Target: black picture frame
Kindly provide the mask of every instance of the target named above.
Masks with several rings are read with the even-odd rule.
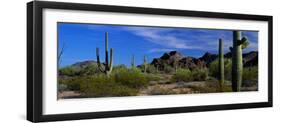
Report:
[[[272,53],[273,33],[273,17],[271,16],[242,14],[224,13],[211,12],[193,11],[177,10],[163,9],[149,8],[131,7],[119,6],[97,5],[90,4],[70,3],[56,2],[35,1],[27,3],[27,120],[34,122],[55,121],[71,120],[86,119],[129,116],[146,115],[162,114],[179,113],[191,112],[208,111],[218,110],[241,109],[250,108],[269,107],[273,107],[272,82],[273,75],[272,66],[273,62],[272,61],[273,57]],[[42,11],[44,8],[57,9],[76,10],[97,11],[108,12],[131,13],[158,15],[183,16],[192,17],[214,18],[247,20],[264,21],[268,22],[268,101],[264,102],[248,103],[235,104],[213,105],[202,106],[180,107],[167,108],[149,109],[114,111],[83,113],[60,114],[56,115],[43,115],[42,110],[43,95],[42,94],[43,87],[42,82],[42,72],[43,74],[42,59],[42,19],[43,15]]]

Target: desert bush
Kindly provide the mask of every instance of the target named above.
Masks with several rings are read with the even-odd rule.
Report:
[[[80,70],[79,73],[79,75],[92,75],[101,73],[99,69],[97,64],[91,64],[85,67],[85,68]]]
[[[155,66],[153,65],[148,64],[147,67],[147,68],[146,72],[149,73],[153,73],[154,74],[158,72]]]
[[[113,71],[120,69],[127,69],[126,65],[123,64],[119,65],[113,66]]]
[[[232,67],[231,69],[232,64],[231,59],[224,59],[224,69],[225,79],[227,80],[231,80],[231,71]],[[209,75],[214,77],[217,78],[218,78],[219,74],[218,63],[218,59],[216,59],[216,60],[211,63],[210,62],[209,69]]]
[[[67,87],[67,90],[76,91],[77,91],[81,92],[84,97],[97,97],[118,96],[130,96],[135,95],[137,94],[139,89],[143,87],[148,85],[148,80],[151,79],[156,79],[156,77],[151,77],[147,75],[142,73],[140,69],[136,68],[126,69],[128,68],[123,67],[119,67],[114,70],[112,74],[108,76],[104,74],[98,74],[90,75],[78,76],[70,77],[66,80],[67,79],[60,79],[58,84]],[[65,90],[65,88],[63,87],[60,89],[60,85],[58,88],[58,90]]]
[[[165,64],[164,65],[163,71],[166,73],[174,73],[175,72],[175,68],[172,67],[172,66]]]
[[[74,76],[79,74],[79,71],[74,68],[70,66],[65,66],[67,67],[61,68],[59,70],[59,74],[61,75]]]
[[[204,68],[197,68],[191,71],[192,72],[192,76],[194,81],[205,81],[208,77],[208,69]]]
[[[113,76],[108,76],[102,74],[98,75],[85,77],[83,77],[84,82],[81,82],[81,92],[87,97],[99,97],[116,96],[132,96],[137,94],[138,90],[129,87],[115,82]]]
[[[114,76],[116,83],[121,83],[119,84],[125,85],[132,88],[139,88],[144,87],[148,85],[148,80],[144,74],[143,74],[139,68],[133,68],[127,69],[124,68],[116,70],[115,69]]]
[[[161,76],[157,74],[145,74],[146,79],[149,81],[156,81],[161,80]]]
[[[124,71],[128,69],[125,65],[116,65],[118,66],[114,66],[112,71],[113,75],[119,73],[120,71]]]
[[[178,82],[182,81],[186,82],[193,81],[203,81],[207,80],[208,76],[208,69],[206,68],[197,68],[192,70],[186,69],[181,69],[183,68],[179,69],[178,69],[176,73],[172,76],[172,81],[174,82]]]
[[[72,77],[66,80],[61,79],[59,80],[59,84],[62,84],[66,86],[66,90],[76,91],[80,91],[81,87],[80,89],[81,83],[85,81],[85,77],[75,76],[76,77]]]
[[[58,87],[58,91],[60,92],[67,91],[67,85],[65,84],[60,84],[59,82]]]
[[[143,64],[137,67],[139,68],[142,72],[144,72],[144,68],[145,68]],[[147,66],[148,68],[148,63]],[[146,67],[146,69],[147,69],[147,68]],[[147,74],[147,71],[146,72]]]
[[[189,81],[193,81],[193,79],[192,72],[188,69],[178,69],[176,73],[173,75],[172,80],[174,82],[178,82],[183,81],[188,82]]]
[[[147,64],[146,69],[146,73],[150,73],[155,74],[160,72],[156,70],[158,69],[153,65],[149,64]],[[138,67],[143,73],[144,71],[144,65],[143,64]]]
[[[248,81],[246,80],[253,81],[257,81],[258,79],[258,67],[256,66],[254,67],[245,67],[243,70],[243,81]]]

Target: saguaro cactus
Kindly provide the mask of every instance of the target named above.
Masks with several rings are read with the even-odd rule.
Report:
[[[233,47],[230,47],[230,49],[232,53],[232,90],[235,92],[237,92],[241,90],[242,81],[243,69],[243,62],[242,49],[246,48],[248,45],[249,44],[246,37],[243,37],[241,40],[241,31],[233,31]]]
[[[136,56],[132,55],[131,67],[134,68],[135,66],[135,57]]]
[[[178,61],[174,61],[173,64],[174,70],[175,68],[175,73],[177,73],[178,67]]]
[[[223,50],[224,44],[222,39],[219,39],[219,61],[218,59],[219,63],[219,69],[218,67],[219,71],[219,80],[221,91],[224,83],[224,51]]]
[[[96,48],[97,63],[98,65],[99,70],[107,75],[109,75],[111,73],[113,66],[113,50],[111,47],[110,52],[110,61],[109,63],[108,50],[108,32],[106,32],[105,35],[105,62],[102,66],[101,64],[99,54],[99,48]]]
[[[146,55],[144,55],[144,64],[143,62],[144,69],[144,73],[146,73],[147,67],[147,62]]]

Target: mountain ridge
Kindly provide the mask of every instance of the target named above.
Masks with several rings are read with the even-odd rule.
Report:
[[[154,58],[150,64],[155,66],[155,67],[159,66],[158,67],[160,70],[164,68],[166,66],[164,65],[169,65],[173,67],[177,66],[178,67],[191,69],[200,68],[209,67],[210,63],[211,63],[216,60],[218,56],[217,54],[213,54],[209,52],[204,53],[201,57],[197,58],[190,56],[185,56],[181,53],[177,51],[171,51],[169,52],[164,52],[162,56],[158,58]],[[258,65],[258,51],[249,51],[251,52],[244,53],[243,56],[243,63],[244,67],[254,66]],[[68,66],[70,66],[80,70],[85,68],[90,65],[97,64],[97,62],[93,60],[85,60],[87,61],[83,61],[77,62],[71,65]],[[229,53],[225,53],[224,56],[225,58],[230,59],[231,57],[231,52],[227,52]]]
[[[214,54],[207,52],[202,56],[198,58],[193,57],[189,56],[185,56],[180,53],[181,52],[176,51],[172,51],[168,53],[164,53],[162,56],[158,58],[154,58],[151,63],[151,65],[158,66],[158,68],[162,69],[166,66],[164,65],[177,66],[178,66],[182,68],[186,68],[191,69],[208,67],[210,64],[212,62],[216,60],[218,56],[217,54]],[[249,51],[251,52],[245,53],[243,55],[243,63],[245,67],[258,65],[258,51]],[[232,57],[231,52],[227,52],[229,53],[224,54],[224,57],[229,59]]]

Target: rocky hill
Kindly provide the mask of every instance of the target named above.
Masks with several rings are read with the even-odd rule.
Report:
[[[216,54],[212,54],[208,52],[205,53],[202,57],[196,58],[182,55],[180,52],[174,51],[172,51],[168,53],[164,53],[160,58],[154,58],[151,64],[155,66],[158,66],[159,69],[163,69],[165,67],[163,66],[169,65],[173,67],[176,66],[178,66],[182,68],[190,68],[188,69],[201,68],[208,67],[210,63],[217,59],[218,55]],[[258,52],[256,51],[253,51],[243,54],[243,62],[245,67],[258,65]],[[226,58],[230,58],[231,60],[231,53],[229,52],[224,55],[225,57]]]
[[[97,62],[92,60],[88,60],[88,61],[77,62],[77,63],[71,65],[71,67],[72,67],[78,70],[84,69],[89,66],[92,65],[96,65],[97,63]]]

